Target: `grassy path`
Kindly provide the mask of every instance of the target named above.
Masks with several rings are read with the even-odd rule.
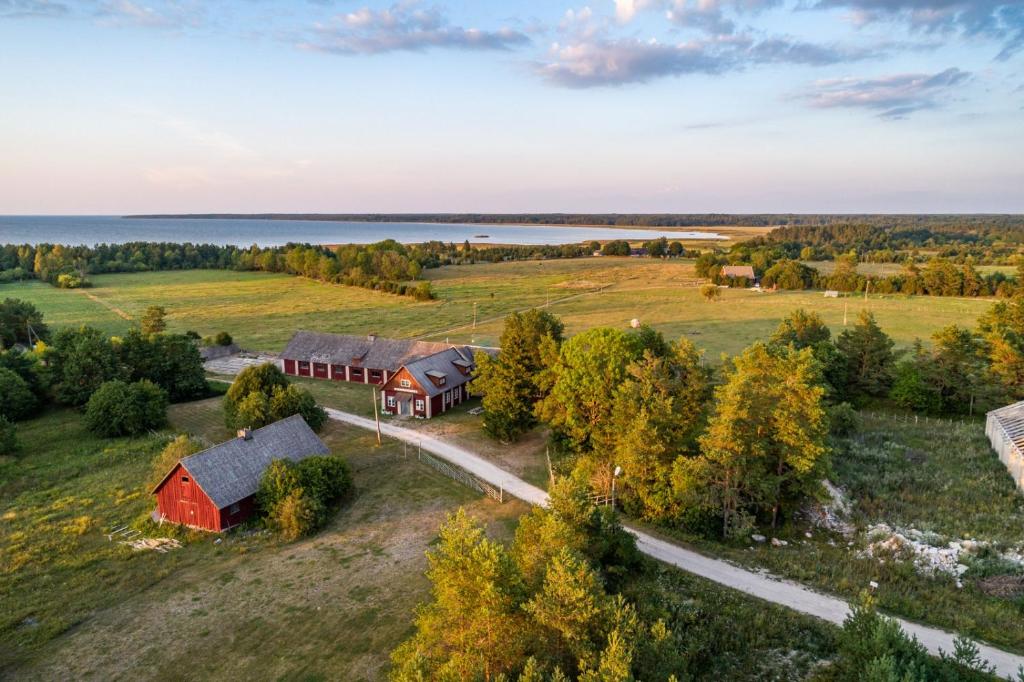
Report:
[[[638,548],[648,556],[704,578],[767,601],[782,605],[840,626],[850,612],[850,606],[845,600],[818,592],[794,582],[780,579],[765,573],[751,571],[719,559],[715,559],[627,526],[627,530],[636,536]],[[387,436],[417,445],[462,468],[528,503],[543,506],[547,504],[547,496],[545,492],[469,451],[418,431],[381,422],[380,429]],[[954,650],[956,634],[897,618],[895,619],[907,633],[917,638],[933,655]],[[995,667],[998,675],[1012,678],[1024,665],[1024,657],[978,642],[980,655]],[[377,430],[377,425],[373,420],[328,408],[327,413],[331,419],[366,429]]]

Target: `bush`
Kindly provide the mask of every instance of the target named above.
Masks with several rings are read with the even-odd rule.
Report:
[[[19,445],[17,440],[15,426],[0,414],[0,456],[11,455],[15,453],[18,449]]]
[[[700,286],[699,291],[701,296],[706,300],[710,302],[719,297],[721,293],[717,285],[710,283],[705,283]]]
[[[105,382],[93,394],[86,405],[86,423],[89,430],[101,436],[110,437],[141,434],[150,429],[157,428],[166,423],[167,396],[165,392],[153,383],[145,380],[129,384],[119,380]]]
[[[229,346],[233,344],[233,339],[231,335],[225,331],[220,331],[214,338],[214,343],[219,346]]]
[[[296,463],[289,460],[274,460],[261,477],[256,497],[257,504],[268,525],[278,530],[285,539],[291,540],[306,534],[323,525],[328,519],[329,511],[351,490],[352,482],[348,466],[343,460],[329,456],[310,456]]]
[[[181,435],[169,443],[153,461],[151,465],[151,472],[146,482],[145,487],[147,492],[155,487],[180,460],[203,449],[201,444],[186,435]]]
[[[261,394],[268,399],[273,393],[275,387],[288,387],[287,379],[281,370],[274,365],[268,363],[263,365],[248,367],[238,374],[235,380],[225,395],[224,405],[225,421],[227,426],[232,429],[256,425],[241,420],[238,413],[239,405],[249,394],[256,393]],[[252,414],[246,417],[251,418]]]
[[[31,415],[37,406],[37,401],[28,384],[23,378],[13,371],[4,367],[0,366],[0,417],[5,417],[11,421],[24,419]]]
[[[283,373],[274,365],[267,364],[248,368],[240,373],[226,394],[224,404],[226,426],[233,429],[249,427],[259,428],[275,421],[297,414],[301,414],[312,429],[319,431],[327,420],[326,412],[318,405],[310,392],[289,384]]]
[[[275,510],[270,520],[273,526],[284,540],[292,541],[309,534],[315,529],[320,512],[318,504],[300,487],[292,490],[280,503]]]
[[[830,433],[835,436],[844,437],[853,434],[859,427],[860,420],[857,411],[848,403],[844,402],[827,408],[827,412],[829,419],[830,429]]]

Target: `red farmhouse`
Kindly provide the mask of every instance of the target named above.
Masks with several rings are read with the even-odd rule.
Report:
[[[406,364],[397,371],[383,386],[381,400],[382,411],[386,414],[411,416],[427,418],[440,414],[469,398],[468,385],[475,367],[470,347],[461,346],[449,348]]]
[[[254,497],[263,473],[274,459],[299,461],[309,456],[326,454],[330,451],[298,414],[253,431],[245,430],[239,432],[239,437],[181,459],[152,491],[158,501],[154,518],[210,531],[224,531],[247,520],[255,511]]]
[[[374,335],[359,336],[297,331],[281,354],[281,368],[284,374],[369,384],[384,384],[405,364],[450,348],[449,344],[381,338]]]

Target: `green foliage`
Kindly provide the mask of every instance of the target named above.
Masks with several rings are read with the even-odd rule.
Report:
[[[61,329],[55,336],[45,357],[52,377],[54,394],[59,403],[76,406],[85,404],[93,393],[105,382],[124,378],[125,373],[111,340],[98,330],[87,326],[76,329]]]
[[[148,334],[133,328],[120,342],[116,348],[122,364],[127,370],[128,378],[133,381],[147,379],[167,391],[170,402],[178,402],[204,397],[209,390],[201,357],[194,343],[186,335],[170,334]]]
[[[272,364],[268,363],[258,366],[248,367],[239,374],[225,396],[224,403],[225,423],[230,428],[258,428],[295,414],[301,414],[312,429],[319,431],[327,419],[325,411],[318,405],[310,392],[290,384],[279,368]]]
[[[481,395],[484,409],[483,428],[488,435],[504,442],[515,440],[535,423],[534,405],[546,395],[544,376],[545,363],[553,358],[562,340],[563,325],[553,314],[537,309],[532,309],[523,313],[515,312],[506,317],[500,343],[501,353],[495,357],[482,352],[476,354],[477,376],[474,381],[473,391]]]
[[[19,448],[15,425],[0,413],[0,456],[14,455]]]
[[[843,402],[838,404],[831,405],[827,407],[827,414],[831,436],[846,437],[858,432],[860,421],[859,415],[850,403]]]
[[[937,385],[939,380],[936,374],[936,368],[929,353],[917,342],[911,355],[897,365],[890,397],[899,406],[911,410],[928,413],[941,411],[942,401],[941,395]]]
[[[1014,399],[1024,398],[1024,296],[1017,296],[1010,300],[997,302],[983,315],[979,319],[978,326],[985,343],[984,350],[989,362],[992,373],[1007,395]]]
[[[701,364],[701,356],[692,343],[684,338],[664,357],[656,357],[648,350],[643,358],[628,366],[628,377],[615,392],[615,402],[613,410],[615,441],[607,467],[622,469],[620,498],[630,514],[654,520],[675,517],[678,512],[671,489],[670,476],[673,459],[693,451],[698,433],[703,424],[705,405],[710,392],[710,374]]]
[[[770,339],[770,343],[785,346],[790,345],[799,350],[809,347],[815,347],[820,343],[830,341],[830,330],[818,313],[809,312],[799,307],[782,320]]]
[[[25,419],[33,414],[37,406],[37,401],[29,386],[20,375],[0,365],[0,417],[5,417],[11,421]]]
[[[204,448],[200,443],[187,435],[182,434],[169,443],[164,448],[154,459],[151,465],[150,473],[143,487],[147,494],[157,485],[161,482],[168,473],[181,459],[200,451]]]
[[[624,240],[615,240],[605,243],[601,250],[602,255],[607,256],[629,256],[631,252],[631,248],[629,242]]]
[[[269,521],[285,541],[292,541],[308,535],[315,529],[318,517],[322,515],[321,506],[300,487],[291,490],[278,504],[270,517]]]
[[[537,406],[538,416],[565,437],[573,451],[582,452],[607,447],[613,442],[613,415],[615,390],[624,382],[628,365],[641,355],[637,337],[620,330],[609,328],[595,328],[576,335],[562,345],[557,362],[552,369],[552,390]]]
[[[772,352],[762,344],[755,344],[734,360],[726,375],[726,383],[715,391],[715,411],[706,431],[700,439],[701,453],[700,457],[676,459],[672,485],[687,505],[718,514],[722,519],[723,535],[741,531],[746,512],[764,513],[769,510],[774,525],[785,508],[817,490],[827,463],[826,433],[828,428],[818,367],[810,350]]]
[[[109,437],[142,434],[149,430],[163,426],[166,422],[167,398],[166,393],[152,382],[144,380],[130,384],[120,380],[113,380],[102,384],[92,395],[87,403],[85,412],[87,425],[90,430],[98,435]]]
[[[9,347],[18,342],[30,346],[35,340],[29,338],[28,326],[30,325],[36,335],[45,340],[49,340],[49,329],[43,321],[43,315],[32,303],[13,298],[5,298],[0,304],[0,349]]]
[[[40,403],[49,399],[47,382],[49,374],[39,361],[40,352],[20,352],[16,350],[0,351],[0,367],[12,371],[23,380]]]
[[[886,395],[892,386],[896,357],[893,340],[881,330],[871,313],[865,310],[860,313],[857,323],[854,327],[841,333],[837,339],[836,346],[843,359],[846,370],[845,382],[841,389],[843,394],[852,398],[873,397],[881,397]]]
[[[232,336],[228,332],[224,331],[219,331],[214,337],[214,344],[218,346],[228,346],[232,345],[233,341]]]
[[[330,513],[351,490],[352,480],[348,466],[341,458],[313,455],[296,462],[285,459],[274,460],[263,473],[256,496],[257,506],[269,525],[274,528],[288,541],[306,535],[328,522]]]
[[[157,305],[152,305],[147,307],[140,321],[141,329],[142,333],[147,335],[163,333],[166,329],[166,310],[163,306]]]

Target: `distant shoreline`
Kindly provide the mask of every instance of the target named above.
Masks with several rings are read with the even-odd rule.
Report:
[[[753,225],[745,223],[726,223],[718,225],[705,222],[678,222],[669,226],[652,222],[648,224],[642,223],[619,224],[606,222],[531,222],[527,220],[500,220],[472,219],[458,215],[438,214],[430,216],[419,214],[412,215],[404,214],[192,214],[136,214],[119,216],[124,219],[195,220],[265,220],[327,222],[351,222],[372,224],[394,222],[415,225],[429,225],[446,224],[537,228],[544,227],[592,229],[655,230],[678,232],[689,232],[695,230],[731,230],[739,229],[769,231],[781,226],[777,224],[767,225]],[[509,218],[525,218],[519,214],[510,214]],[[641,214],[623,214],[624,218],[638,216]],[[562,214],[537,214],[549,217]],[[567,217],[572,217],[578,214],[563,214]]]

